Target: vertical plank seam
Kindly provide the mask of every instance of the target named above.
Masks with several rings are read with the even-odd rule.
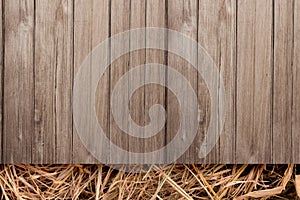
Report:
[[[108,136],[106,137],[110,138],[111,137],[110,128],[111,130],[110,123],[110,113],[111,107],[110,103],[111,99],[111,38],[111,20],[112,4],[112,0],[109,0],[108,11],[108,31],[109,44],[108,45],[108,60],[109,64],[108,71],[108,97],[107,120],[107,132]],[[107,163],[110,164],[111,157],[111,153],[108,157],[109,161],[108,159]],[[110,142],[108,148],[110,149]]]
[[[252,131],[252,135],[255,130],[255,127],[256,123],[254,119],[256,114],[255,111],[255,96],[256,98],[255,89],[256,89],[255,86],[256,79],[255,81],[256,64],[256,56],[257,56],[256,52],[256,48],[257,34],[256,36],[257,31],[257,27],[256,27],[258,19],[257,14],[257,1],[255,0],[253,0],[254,4],[254,23],[252,24],[252,28],[253,38],[251,38],[251,42],[253,43],[253,64],[251,74],[252,72],[252,79],[251,86],[252,84],[251,90],[253,95],[252,96],[252,100],[251,104],[252,108],[252,114],[251,119],[252,125],[251,123]],[[250,155],[253,156],[253,135],[251,138],[251,142]],[[258,160],[261,159],[257,157]],[[264,151],[263,153],[265,153]],[[252,159],[251,157],[250,159]]]
[[[233,53],[234,57],[235,56],[232,60],[233,61],[234,71],[235,74],[233,75],[234,79],[234,91],[233,104],[234,102],[233,109],[233,131],[234,133],[232,135],[233,142],[232,143],[232,149],[231,158],[232,158],[230,162],[235,163],[235,159],[236,143],[236,127],[237,121],[236,117],[237,115],[236,108],[237,100],[236,102],[237,94],[237,55],[237,0],[232,1],[235,2],[235,16],[233,17],[235,28],[234,35],[235,33],[234,39],[235,49]],[[226,121],[225,122],[226,124]]]
[[[1,82],[2,88],[1,87],[2,94],[1,99],[2,97],[1,107],[2,111],[1,112],[2,117],[1,126],[1,162],[4,163],[4,80],[5,56],[5,0],[2,0],[2,20],[1,24],[2,23],[2,59],[2,78]]]
[[[55,52],[55,58],[54,75],[54,101],[53,105],[54,109],[53,108],[54,115],[53,113],[54,127],[53,126],[54,134],[54,156],[53,160],[56,164],[58,159],[57,154],[57,132],[58,134],[57,127],[57,97],[58,93],[57,88],[58,82],[57,84],[58,72],[57,70],[58,66],[58,38],[59,37],[55,36],[55,42],[54,46]]]
[[[74,41],[75,35],[75,0],[72,0],[72,36],[72,61],[71,68],[72,66],[71,77],[72,81],[71,94],[71,106],[72,104],[71,113],[71,119],[72,117],[71,124],[71,156],[70,160],[74,165],[74,133],[73,110],[73,96],[74,78],[75,60],[74,56],[75,54],[74,46],[75,40]]]
[[[144,110],[143,115],[144,119],[143,120],[143,126],[145,127],[146,125],[146,84],[145,86],[146,80],[146,73],[147,55],[147,22],[147,0],[145,0],[144,4],[145,6],[144,20],[145,32],[144,34],[145,38],[144,43],[145,47],[144,54],[144,62],[143,79],[144,82],[143,87],[143,106]],[[146,152],[145,142],[144,141],[142,145],[144,145],[143,151]],[[144,129],[143,136],[145,136],[145,128]],[[143,158],[144,160],[145,162],[145,158]]]
[[[272,61],[272,70],[271,79],[272,83],[271,94],[271,113],[270,118],[271,122],[270,125],[271,133],[270,137],[271,141],[271,160],[270,160],[273,164],[274,158],[274,154],[273,149],[274,143],[273,145],[274,135],[273,137],[274,130],[273,132],[274,124],[274,88],[275,90],[274,85],[275,67],[275,0],[272,0],[272,39],[271,37],[272,43],[272,48],[271,46],[272,52]]]
[[[235,85],[234,106],[235,111],[234,118],[234,139],[235,137],[234,144],[234,163],[236,163],[237,158],[237,99],[238,91],[237,82],[238,66],[237,68],[238,62],[238,0],[236,0],[236,14],[235,18],[236,22],[236,28],[235,32],[236,36],[235,35],[236,39],[235,43],[236,47],[235,64]]]
[[[292,80],[291,82],[292,86],[291,109],[291,125],[290,129],[291,139],[291,152],[290,163],[293,163],[294,160],[293,155],[294,150],[293,149],[293,116],[294,110],[293,112],[294,96],[294,76],[293,72],[294,64],[294,52],[295,34],[295,24],[294,26],[295,20],[295,0],[293,0],[292,5],[292,40],[291,57],[291,72]]]
[[[143,101],[144,112],[143,117],[144,115],[144,121],[143,126],[146,126],[146,84],[145,86],[146,80],[146,71],[145,65],[147,64],[147,50],[146,50],[147,48],[145,48],[144,61],[144,67],[145,69],[143,71],[145,72],[143,73],[144,79],[143,77],[144,83],[143,87],[144,93],[143,91],[144,95],[143,97],[144,103]],[[148,4],[147,0],[145,0],[145,11],[144,15],[145,17],[144,21],[145,29],[145,42],[144,40],[145,47],[148,47],[146,46],[147,44],[147,30],[146,32],[147,28],[147,2]],[[144,135],[145,137],[145,134]]]
[[[197,103],[199,109],[199,74],[199,65],[198,61],[199,47],[197,46],[201,45],[199,43],[199,13],[200,5],[199,0],[197,0],[196,3],[196,8],[197,6],[196,13],[196,40],[197,44],[196,53],[196,66],[197,70],[196,81],[196,87]],[[199,114],[200,110],[197,110],[197,119],[198,127],[199,127]],[[195,152],[195,156],[194,159],[195,161],[198,160],[199,156],[198,157],[198,152]],[[195,139],[197,139],[198,138],[199,130],[200,129],[198,128],[197,133]],[[198,147],[195,148],[198,149]],[[197,145],[197,142],[196,143]]]
[[[220,94],[220,81],[222,74],[222,43],[222,39],[220,35],[220,29],[218,31],[217,45],[218,43],[219,49],[219,58],[218,60],[219,64],[218,69],[219,67],[219,74],[217,85],[218,83],[218,89],[217,93],[218,99],[218,112],[217,116],[218,121],[217,126],[217,134],[221,131],[220,128]],[[220,160],[220,153],[221,141],[219,137],[218,142],[218,147],[216,149],[217,152],[216,153],[217,157],[214,160],[215,163],[218,163]],[[220,20],[219,23],[219,29],[221,26],[222,24]],[[222,9],[224,9],[223,7]],[[227,20],[226,18],[225,20]]]
[[[164,12],[165,26],[164,24],[166,31],[165,30],[164,43],[165,49],[164,52],[164,61],[163,61],[166,66],[168,66],[168,1],[170,0],[165,0],[165,14]],[[168,71],[168,67],[166,67],[165,72],[165,83],[166,87],[164,89],[164,103],[165,109],[167,112],[168,108]],[[164,131],[165,129],[164,138],[164,148],[167,144],[167,130],[168,116],[166,116],[165,126]],[[167,151],[165,151],[165,159],[167,159]]]
[[[89,51],[87,55],[89,55],[93,50],[93,36],[94,36],[93,32],[94,18],[93,19],[94,13],[94,2],[96,1],[92,0],[92,4],[90,16],[89,16],[91,19],[91,21],[89,29],[91,32],[90,31],[91,36],[89,45],[90,45],[89,47]],[[89,154],[90,155],[92,160],[88,161],[91,163],[91,162],[95,163],[95,158],[93,154],[88,150]],[[93,61],[93,56],[90,56],[90,66],[92,66]],[[90,78],[90,85],[92,85],[92,78]],[[91,91],[91,87],[90,86],[89,91]],[[91,68],[91,74],[92,72],[92,67]],[[91,94],[90,92],[90,96],[92,96]]]
[[[128,59],[127,68],[127,72],[124,73],[127,73],[129,71],[131,63],[130,61],[132,60],[130,59],[131,53],[131,29],[132,25],[131,18],[132,2],[133,1],[129,0],[129,11],[128,15],[129,25],[129,36],[128,40],[129,44],[128,48]],[[132,106],[130,100],[130,91],[129,91],[131,87],[131,78],[129,78],[128,81],[128,88],[127,92],[128,98],[129,114],[130,116],[130,111]],[[130,151],[130,143],[128,140],[127,145],[127,149],[129,153]],[[127,123],[128,130],[130,130],[130,124],[129,119]],[[129,155],[128,160],[130,163],[130,157]]]
[[[36,34],[36,0],[34,0],[34,13],[33,21],[34,19],[33,26],[33,92],[34,96],[33,101],[33,110],[34,108],[33,115],[33,129],[32,131],[33,135],[31,135],[31,164],[33,160],[33,147],[32,149],[35,139],[35,109],[36,105],[35,90],[35,75],[36,61],[35,63],[36,57],[36,48],[35,44]]]

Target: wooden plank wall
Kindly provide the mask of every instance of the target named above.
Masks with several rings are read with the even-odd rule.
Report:
[[[172,140],[178,128],[179,118],[178,103],[173,93],[166,88],[154,84],[143,86],[134,93],[129,104],[132,119],[138,124],[143,126],[164,119],[159,117],[150,122],[149,108],[155,104],[162,104],[169,115],[164,128],[154,137],[143,140],[124,134],[114,121],[109,104],[110,96],[119,78],[135,66],[153,63],[168,64],[187,78],[198,95],[200,110],[199,131],[193,145],[177,162],[220,163],[300,163],[300,61],[300,0],[132,0],[52,0],[2,0],[0,7],[1,18],[0,29],[0,123],[1,163],[94,163],[98,162],[86,149],[80,140],[72,120],[72,94],[75,77],[83,60],[101,42],[113,35],[134,28],[154,27],[167,28],[182,32],[197,41],[209,54],[215,62],[224,81],[226,92],[226,121],[219,141],[205,159],[198,159],[198,151],[210,121],[210,113],[211,105],[209,92],[203,79],[185,60],[167,51],[148,49],[128,53],[114,61],[101,78],[97,92],[96,108],[99,122],[111,141],[125,149],[135,152],[152,151],[160,148]],[[147,37],[136,38],[129,35],[120,46],[110,46],[107,52],[107,59],[118,48],[130,48],[132,42],[139,41],[147,43]],[[146,81],[152,76],[146,67],[139,71],[140,81]],[[166,47],[174,40],[166,34],[163,38],[155,38],[157,42]],[[168,71],[158,71],[154,74],[168,85]],[[188,51],[192,54],[198,50],[191,47]],[[189,98],[183,104],[191,104]],[[114,155],[107,155],[107,161]],[[130,90],[130,80],[126,89]],[[126,102],[127,96],[122,96]],[[119,107],[120,112],[125,108]],[[125,160],[132,158],[119,158]]]

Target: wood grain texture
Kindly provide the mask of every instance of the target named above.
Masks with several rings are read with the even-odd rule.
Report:
[[[292,74],[293,74],[293,91],[292,124],[292,142],[293,158],[292,162],[295,163],[300,163],[300,147],[299,143],[300,139],[300,55],[300,24],[299,24],[297,19],[299,19],[300,17],[300,1],[296,0],[294,2],[294,8],[293,13],[294,11],[293,22],[294,27],[293,34],[293,60],[292,64],[293,70]]]
[[[206,162],[213,163],[217,161],[224,163],[232,162],[234,160],[235,146],[235,121],[236,113],[235,108],[236,86],[236,9],[236,1],[232,0],[228,1],[223,0],[221,1],[215,1],[199,0],[199,14],[198,37],[198,42],[208,53],[212,58],[219,70],[224,83],[227,97],[226,108],[227,111],[226,116],[226,120],[219,141],[206,160]],[[204,113],[201,130],[205,133],[209,119],[209,105],[210,97],[208,96],[206,86],[200,76],[199,85],[199,101],[202,102]]]
[[[238,1],[237,30],[237,107],[237,127],[236,150],[236,162],[241,163],[254,163],[271,162],[271,147],[272,143],[271,126],[272,79],[272,4],[272,0],[256,0],[252,1]]]
[[[272,157],[275,158],[274,162],[279,163],[284,163],[291,162],[292,156],[292,114],[293,92],[293,68],[292,64],[293,60],[293,25],[293,6],[294,0],[285,0],[283,1],[275,1],[274,10],[275,15],[274,18],[274,68],[273,97],[273,144]]]
[[[148,84],[141,87],[130,97],[129,92],[137,80],[146,82],[154,78],[160,82],[171,83],[169,70],[150,71],[147,67],[139,69],[138,76],[130,77],[122,95],[117,97],[122,101],[129,102],[130,113],[134,122],[142,127],[151,123],[159,125],[164,118],[160,113],[152,113],[155,117],[150,119],[149,110],[156,104],[162,105],[167,111],[167,120],[165,125],[156,135],[144,140],[128,135],[118,127],[113,116],[110,101],[114,88],[122,75],[137,66],[153,63],[164,64],[176,70],[186,78],[197,93],[200,106],[198,135],[192,146],[177,162],[192,163],[300,163],[300,87],[300,26],[298,20],[300,16],[300,1],[296,0],[132,0],[128,1],[116,0],[59,0],[47,1],[25,0],[2,0],[0,11],[3,21],[0,25],[0,80],[0,113],[0,141],[1,145],[0,162],[8,163],[99,163],[81,142],[72,119],[72,95],[75,78],[83,61],[99,43],[114,35],[130,29],[149,27],[169,28],[187,35],[199,43],[214,61],[223,79],[226,91],[226,120],[219,141],[205,159],[198,159],[198,152],[211,121],[211,97],[203,77],[185,60],[167,51],[154,49],[145,49],[128,53],[113,61],[98,83],[95,108],[99,124],[113,143],[124,149],[135,152],[149,152],[160,149],[173,139],[180,125],[180,107],[176,96],[168,88],[155,84]],[[186,45],[181,41],[176,41],[167,31],[164,35],[147,34],[137,37],[131,33],[107,48],[107,52],[101,58],[111,59],[116,51],[123,49],[130,51],[136,42],[149,44],[150,38],[163,49],[176,45],[180,48]],[[108,164],[111,158],[118,156],[120,162],[135,161],[128,157],[112,154],[105,157]],[[197,48],[187,47],[187,51],[200,63]],[[130,125],[127,115],[122,120],[129,130],[134,130]],[[116,109],[121,113],[125,113],[125,107],[120,104]],[[178,80],[177,85],[183,92],[187,89]],[[167,150],[156,159],[168,158]],[[188,105],[193,103],[190,98],[186,98],[183,104]],[[192,124],[192,116],[183,120]],[[213,128],[217,131],[221,131],[220,124]],[[94,60],[88,59],[90,67]],[[220,81],[213,82],[220,87]],[[87,110],[85,114],[91,114],[91,110]],[[180,150],[178,146],[172,153]],[[86,88],[87,92],[92,92],[90,88]],[[139,134],[144,135],[145,131]]]
[[[34,130],[34,47],[34,4],[33,0],[20,1],[16,0],[4,0],[5,28],[5,45],[4,49],[5,53],[4,58],[4,83],[5,83],[4,87],[3,134],[3,163],[27,163],[31,162],[31,157],[32,145],[31,147],[32,133]]]
[[[129,30],[130,26],[130,1],[112,0],[111,5],[111,16],[113,16],[111,19],[111,36]],[[110,79],[110,95],[114,90],[114,88],[117,82],[129,69],[129,61],[130,59],[129,54],[125,54],[120,58],[115,61],[111,60]],[[129,147],[129,136],[120,129],[114,120],[112,113],[110,113],[110,133],[109,131],[110,140],[118,146],[120,146],[125,149]],[[111,45],[111,57],[114,57],[114,53],[118,52],[119,48],[128,51],[129,51],[130,47],[130,36],[126,35],[121,36],[119,41]],[[129,157],[127,156],[122,157],[121,155],[117,155],[112,151],[110,157],[114,156],[120,163],[111,163],[115,164],[129,163]],[[121,100],[121,102],[127,102],[129,98],[128,89],[129,91],[129,84],[124,87],[123,95],[118,96]],[[125,113],[125,107],[121,105],[113,105],[118,106],[117,109],[120,113]],[[127,117],[122,118],[123,122],[127,126],[123,128],[128,129],[129,126]]]
[[[85,0],[76,0],[74,3],[74,77],[78,71],[80,66],[84,60],[93,49],[102,41],[109,37],[109,21],[110,9],[108,0],[101,1]],[[109,81],[108,72],[105,72],[101,80],[101,89],[102,93],[97,93],[97,111],[102,109],[102,112],[97,112],[99,121],[104,131],[108,131],[108,120],[109,116],[108,111],[108,101]],[[86,149],[80,140],[75,128],[73,128],[73,163],[93,163],[98,162]]]
[[[35,38],[35,84],[35,93],[34,97],[35,107],[35,129],[33,143],[32,162],[37,163],[68,163],[72,162],[72,109],[71,105],[72,89],[72,75],[73,71],[72,67],[72,39],[73,29],[72,27],[73,5],[71,0],[56,0],[51,2],[43,1],[36,1]]]
[[[141,126],[145,126],[145,87],[142,87],[137,91],[130,97],[130,101],[129,106],[131,116],[134,122]],[[145,28],[146,22],[146,0],[131,0],[130,9],[130,29]],[[146,60],[146,51],[147,50],[143,49],[138,51],[131,51],[129,55],[129,70],[140,65],[145,64]],[[145,141],[140,139],[136,137],[129,137],[129,143],[128,141],[129,146],[128,150],[132,152],[144,152],[144,147]],[[138,69],[139,76],[134,77],[130,77],[129,90],[131,89],[132,85],[137,81],[141,82],[145,82],[145,67]],[[146,40],[145,35],[139,35],[137,38],[134,34],[130,34],[130,47],[135,44],[145,44]],[[130,163],[139,163],[138,160],[134,160],[134,159],[130,157]],[[133,129],[130,125],[129,131],[133,131]],[[140,135],[143,136],[145,132],[141,132]]]
[[[236,106],[235,108],[236,102],[236,48],[236,24],[237,6],[236,1],[233,0],[229,1],[224,1],[219,5],[221,9],[219,12],[219,18],[222,19],[220,23],[219,30],[218,34],[220,38],[220,49],[219,66],[220,74],[224,82],[226,93],[226,111],[227,109],[226,120],[220,138],[218,145],[220,150],[219,153],[219,162],[224,163],[231,163],[235,161],[234,154],[236,146],[235,142],[236,138],[235,131],[236,133]]]
[[[193,0],[185,0],[187,1],[178,0],[172,1],[168,0],[168,28],[182,33],[194,40],[197,41],[197,11],[198,6],[197,1]],[[170,90],[167,90],[166,99],[168,119],[166,126],[167,128],[166,135],[168,143],[173,139],[179,128],[178,124],[179,124],[181,120],[185,120],[191,123],[190,126],[194,123],[193,119],[197,119],[197,112],[190,114],[188,119],[181,119],[180,115],[182,107],[190,105],[194,103],[192,98],[186,98],[179,106],[177,102],[177,97],[174,96]],[[168,66],[173,68],[185,77],[190,83],[196,94],[198,93],[197,88],[198,90],[197,84],[198,76],[197,72],[190,63],[188,63],[180,57],[171,53],[168,53]],[[176,38],[172,38],[169,34],[168,36],[168,45],[178,45],[177,48],[186,47],[185,50],[189,52],[189,54],[193,55],[194,63],[197,63],[197,46],[188,46],[181,41],[176,41]],[[197,156],[197,143],[193,146],[189,148],[178,162],[182,162],[184,160],[195,160],[195,156]],[[184,84],[179,81],[175,81],[177,85],[175,86],[183,91],[187,90],[189,88],[185,88]],[[167,71],[167,86],[168,86],[170,79]],[[185,137],[184,133],[178,133]],[[173,152],[174,152],[178,149],[174,149]]]
[[[153,105],[157,104],[161,105],[165,107],[165,96],[166,92],[164,88],[158,85],[151,84],[145,86],[145,101],[146,119],[146,123],[152,123],[158,125],[159,121],[163,120],[163,116],[159,116],[158,113],[154,113],[154,116],[158,116],[150,122],[149,114],[149,110]],[[146,27],[154,27],[165,28],[166,24],[166,0],[147,0],[146,11]],[[166,64],[166,53],[163,51],[151,49],[146,49],[146,64],[151,63]],[[166,132],[165,127],[157,134],[155,142],[146,142],[144,151],[148,152],[156,150],[165,145],[166,139]],[[147,81],[151,76],[155,76],[158,82],[165,82],[166,72],[163,70],[157,69],[157,71],[150,73],[146,66],[145,71],[145,80]],[[160,37],[156,35],[152,35],[146,34],[146,46],[149,42],[148,38],[153,36],[153,41],[160,47],[163,49],[165,46],[166,35]],[[167,156],[162,154],[162,155],[155,159],[159,160]]]
[[[4,42],[4,38],[3,23],[4,23],[3,18],[3,3],[1,0],[0,5],[0,14],[1,18],[0,29],[0,58],[1,56],[0,63],[0,81],[1,79],[0,88],[0,114],[1,112],[0,119],[0,142],[1,146],[0,151],[0,162],[3,163],[3,158],[2,160],[3,154],[3,150],[2,146],[3,134],[3,91],[4,87],[3,84],[4,80],[3,82],[4,62],[3,64],[4,58],[4,50],[3,46]]]

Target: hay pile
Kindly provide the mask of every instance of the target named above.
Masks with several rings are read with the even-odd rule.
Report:
[[[283,199],[295,199],[296,196],[295,181],[300,178],[294,175],[296,170],[294,165],[171,165],[160,168],[153,166],[152,170],[145,173],[134,173],[118,171],[103,165],[2,165],[0,171],[0,183],[2,194],[2,199],[113,199],[222,199],[244,199],[248,197],[259,198],[279,197]]]

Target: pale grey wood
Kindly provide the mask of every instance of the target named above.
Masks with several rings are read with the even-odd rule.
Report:
[[[96,111],[99,123],[112,142],[127,150],[135,152],[147,152],[160,149],[171,141],[178,128],[180,118],[177,99],[170,90],[154,84],[146,85],[138,89],[131,98],[129,106],[132,119],[139,125],[144,126],[150,123],[158,124],[164,118],[160,115],[151,122],[148,111],[155,103],[165,106],[168,116],[165,127],[154,136],[145,140],[132,137],[120,130],[113,118],[109,101],[115,85],[121,76],[137,65],[153,63],[166,64],[174,68],[188,79],[197,93],[200,106],[200,129],[194,144],[177,162],[218,163],[280,163],[299,162],[300,103],[300,66],[299,56],[300,51],[299,36],[300,27],[297,20],[300,16],[300,3],[296,0],[222,0],[218,1],[198,0],[133,0],[129,1],[113,0],[98,1],[94,0],[15,1],[4,0],[0,7],[0,14],[4,16],[4,27],[0,26],[0,43],[4,48],[0,50],[0,76],[1,80],[0,95],[4,98],[0,100],[2,117],[0,122],[0,143],[4,145],[0,155],[1,163],[99,163],[84,146],[78,136],[72,120],[72,86],[80,66],[88,54],[102,41],[110,36],[132,28],[155,27],[166,27],[183,33],[198,41],[213,59],[224,81],[227,98],[226,107],[227,111],[225,124],[220,139],[214,148],[205,159],[198,160],[198,151],[211,120],[211,104],[208,90],[201,76],[194,71],[186,61],[170,53],[158,50],[149,49],[129,53],[116,60],[100,79],[96,96]],[[139,71],[140,77],[131,77],[125,91],[129,90],[136,79],[147,81],[152,75],[168,84],[168,71],[158,70],[151,75],[147,67]],[[107,57],[120,47],[130,50],[131,45],[140,40],[147,43],[147,39],[129,36],[116,46],[107,49]],[[166,32],[164,38],[154,38],[161,46],[168,45],[173,41]],[[120,158],[121,161],[134,161],[129,158]],[[107,163],[111,157],[119,155],[107,155]],[[127,101],[129,96],[119,96]],[[195,49],[189,49],[191,54],[195,53]],[[123,112],[125,108],[120,106],[119,111]],[[161,158],[166,158],[167,154],[161,154]],[[187,98],[185,103],[189,104],[191,100]],[[128,121],[127,115],[123,120]],[[176,42],[182,46],[181,41]],[[213,128],[220,130],[219,126]]]
[[[272,0],[251,0],[247,1],[238,1],[237,30],[237,103],[237,133],[235,154],[237,163],[267,163],[271,162],[271,147],[272,143],[271,126],[271,113],[272,91],[272,39]]]
[[[110,29],[111,31],[111,35],[114,35],[129,30],[130,24],[130,1],[116,0],[111,0],[111,25]],[[129,61],[130,59],[129,54],[126,54],[111,63],[110,76],[110,95],[114,90],[114,88],[118,80],[128,71],[129,67]],[[111,142],[124,149],[128,150],[129,146],[129,135],[121,130],[116,123],[113,116],[110,111],[110,129],[109,135]],[[129,51],[130,47],[128,35],[124,35],[120,40],[119,42],[114,42],[111,46],[111,53],[112,57],[119,49],[123,49]],[[120,162],[116,163],[111,164],[128,163],[129,161],[129,157],[120,155],[110,151],[112,157]],[[121,99],[121,102],[128,102],[129,97],[128,93],[129,85],[124,86],[123,95],[118,95],[119,99]],[[125,113],[126,108],[120,104],[118,105],[111,105],[116,107],[119,113]],[[128,117],[123,117],[124,123],[128,122]],[[129,124],[127,123],[127,127],[123,127],[128,129]]]
[[[146,124],[151,123],[158,125],[163,118],[163,116],[159,116],[151,122],[150,120],[149,113],[149,109],[155,104],[159,104],[165,107],[165,88],[155,84],[150,84],[145,86],[145,102]],[[164,28],[166,24],[165,18],[166,12],[166,4],[165,0],[147,0],[146,11],[146,27],[155,27]],[[164,127],[161,131],[156,134],[151,141],[145,143],[145,152],[148,152],[160,149],[164,146],[166,141],[165,129]],[[150,49],[146,49],[146,64],[151,63],[166,64],[166,53],[162,51],[158,50]],[[166,73],[165,71],[159,69],[151,74],[146,66],[145,73],[145,80],[147,81],[151,76],[155,75],[160,82],[164,82]],[[146,46],[150,40],[147,40],[148,37],[154,37],[153,39],[158,46],[164,47],[165,43],[164,42],[167,38],[164,36],[161,38],[155,35],[146,34]],[[157,160],[165,159],[165,155],[161,154],[160,156],[155,158]],[[158,112],[153,114],[157,117]]]
[[[57,0],[53,1],[36,1],[35,38],[35,93],[34,97],[35,107],[35,128],[33,144],[32,163],[72,163],[72,109],[71,105],[72,97],[72,75],[73,71],[72,66],[72,48],[73,42],[72,38],[73,30],[72,25],[73,5],[71,0]]]
[[[21,1],[15,0],[4,0],[5,30],[5,47],[4,67],[4,100],[3,121],[4,125],[3,130],[3,163],[31,163],[31,150],[32,152],[31,139],[34,128],[34,47],[34,0],[28,0]]]
[[[100,1],[86,0],[76,0],[74,3],[74,78],[78,71],[80,66],[84,60],[93,49],[100,43],[109,37],[109,4],[110,6],[109,0]],[[109,116],[108,112],[109,72],[105,72],[100,81],[96,96],[97,100],[96,107],[98,119],[104,132],[108,132],[108,120]],[[73,133],[73,163],[93,163],[98,162],[83,145],[74,126]]]
[[[296,0],[294,2],[294,8],[293,13],[294,11],[293,21],[294,25],[293,36],[293,64],[292,62],[293,69],[293,73],[292,71],[293,77],[293,89],[292,120],[292,142],[293,158],[292,162],[295,163],[300,163],[300,147],[299,143],[300,139],[300,55],[300,25],[298,21],[300,17],[300,1]]]
[[[208,53],[212,58],[219,70],[220,75],[223,80],[226,92],[226,120],[221,132],[220,138],[214,149],[210,153],[205,160],[205,162],[212,163],[218,162],[225,163],[234,162],[235,144],[235,121],[236,113],[235,108],[236,86],[236,0],[225,1],[227,0],[218,1],[200,0],[199,5],[198,41],[198,42]],[[204,86],[202,77],[199,77],[199,101],[203,111],[202,118],[201,127],[200,127],[204,135],[210,120],[210,98],[205,84]],[[218,131],[220,131],[221,127],[220,126]]]
[[[292,115],[293,93],[293,70],[292,66],[293,58],[293,25],[293,6],[294,0],[284,0],[282,1],[274,1],[274,21],[274,63],[273,108],[273,146],[272,155],[275,163],[288,163],[292,161]]]
[[[197,41],[197,22],[198,4],[196,0],[177,0],[173,1],[168,0],[168,28],[182,33],[194,40]],[[180,115],[183,104],[190,105],[194,103],[192,98],[187,97],[183,103],[179,106],[178,100],[170,90],[167,90],[166,98],[168,119],[166,127],[167,127],[166,135],[167,139],[167,142],[170,142],[177,133],[179,126],[181,120],[186,120],[193,125],[192,123],[196,123],[192,120],[197,118],[197,113],[190,113],[190,118],[186,119],[182,119]],[[168,66],[173,68],[176,70],[188,80],[193,88],[195,94],[198,94],[197,79],[198,74],[191,64],[184,60],[180,57],[171,53],[168,53]],[[177,162],[185,162],[189,163],[198,160],[197,153],[197,149],[199,149],[199,143],[194,143]],[[178,46],[178,48],[186,47],[185,50],[189,52],[189,54],[193,55],[194,62],[198,63],[197,62],[197,46],[188,46],[181,41],[175,41],[175,39],[168,35],[168,45],[174,45],[175,42]],[[176,87],[184,91],[188,89],[179,81],[175,82],[177,83]],[[199,133],[201,138],[203,133]],[[168,85],[169,77],[167,81],[167,87]],[[178,134],[184,134],[183,132]],[[176,149],[172,150],[176,152]]]
[[[130,102],[129,106],[131,116],[134,122],[141,126],[145,126],[145,87],[143,86],[134,93],[130,98]],[[145,28],[146,18],[146,0],[131,0],[130,9],[130,29]],[[146,60],[146,51],[147,50],[143,49],[138,51],[131,51],[129,56],[129,70],[140,65],[145,64]],[[131,152],[144,152],[144,145],[146,141],[140,138],[134,137],[129,136],[128,144],[129,144],[128,150]],[[137,79],[142,82],[146,81],[145,80],[145,67],[138,69],[139,76],[134,77],[130,77],[129,88],[134,86],[132,84],[136,83]],[[143,44],[146,42],[145,38],[145,34],[142,34],[137,37],[130,33],[130,47],[135,44]],[[134,160],[134,159],[130,157],[130,163],[139,163],[138,160]],[[135,130],[129,125],[129,131]],[[145,132],[141,132],[140,135],[143,136]]]
[[[3,50],[4,50],[3,46],[4,42],[3,31],[3,25],[2,27],[3,21],[3,3],[1,0],[0,5],[0,14],[1,18],[0,27],[0,64],[0,81],[1,79],[0,88],[0,109],[0,145],[1,143],[0,152],[0,160],[2,164],[3,162],[3,158],[2,160],[3,153],[4,153],[2,148],[3,132],[3,87],[4,89],[3,82],[4,82],[3,79],[4,65],[3,60],[4,62]]]

